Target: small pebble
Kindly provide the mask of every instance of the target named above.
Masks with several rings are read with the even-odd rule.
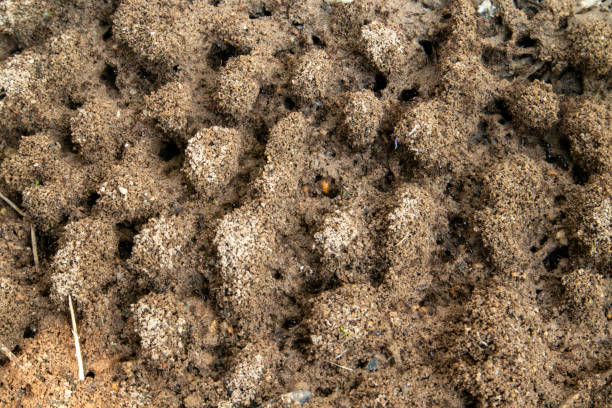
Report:
[[[372,372],[377,370],[379,366],[378,361],[376,357],[373,357],[368,363],[366,367],[366,370]]]
[[[121,186],[118,186],[118,188],[119,192],[123,195],[126,195],[128,191],[127,189]]]
[[[306,390],[299,390],[291,392],[282,395],[281,399],[285,402],[293,403],[297,403],[301,405],[307,402],[313,395],[310,391]]]

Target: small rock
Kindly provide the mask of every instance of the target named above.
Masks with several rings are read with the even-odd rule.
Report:
[[[372,372],[377,370],[379,366],[378,361],[376,357],[373,357],[368,363],[366,367],[366,370]]]
[[[126,195],[128,191],[127,189],[121,186],[118,186],[118,188],[119,192],[123,195]]]
[[[297,403],[301,405],[307,402],[313,395],[310,391],[306,390],[298,390],[291,392],[287,393],[281,396],[283,402],[293,403]]]

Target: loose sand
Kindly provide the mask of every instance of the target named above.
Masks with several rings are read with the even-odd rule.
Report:
[[[0,407],[281,407],[301,404],[308,407],[612,407],[612,17],[610,0],[415,0],[0,0],[0,190],[26,212],[25,218],[0,203],[0,343],[16,356],[18,365],[0,353]],[[75,302],[86,377],[79,382],[68,310],[68,294]],[[32,259],[30,224],[38,236],[39,268]]]

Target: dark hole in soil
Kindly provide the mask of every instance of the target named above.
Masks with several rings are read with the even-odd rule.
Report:
[[[501,64],[506,61],[506,56],[503,50],[500,50],[490,46],[486,46],[482,48],[481,59],[484,65],[489,67]]]
[[[545,63],[538,69],[534,72],[528,76],[528,80],[531,81],[538,80],[542,81],[546,83],[550,83],[551,82],[552,72],[552,67],[550,63]]]
[[[462,398],[464,403],[464,407],[467,408],[480,408],[480,403],[479,405],[478,401],[473,395],[466,391],[465,390],[462,394]]]
[[[323,48],[326,47],[325,41],[324,43],[318,36],[314,35],[311,38],[314,45],[318,46]]]
[[[308,349],[312,344],[312,342],[310,336],[306,335],[296,336],[295,340],[292,341],[291,346],[294,350],[297,350],[302,353],[305,354],[307,353]]]
[[[513,33],[512,29],[506,26],[504,26],[504,42],[506,42],[510,41],[513,35]]]
[[[589,178],[589,174],[583,169],[581,167],[575,166],[574,166],[572,170],[572,177],[575,183],[579,185],[584,185],[588,182]]]
[[[7,95],[5,90],[6,89],[2,88],[0,90],[0,101],[4,99]]]
[[[384,281],[384,274],[383,270],[387,268],[381,269],[383,268],[379,269],[375,269],[370,275],[370,279],[372,286],[377,287],[379,287]]]
[[[508,108],[506,101],[503,99],[495,99],[494,101],[494,105],[497,112],[502,116],[502,120],[499,121],[500,124],[503,124],[512,120],[512,116]]]
[[[340,193],[340,189],[334,178],[330,177],[324,177],[321,175],[317,175],[315,178],[315,183],[318,183],[321,193],[326,196],[331,198],[335,198]],[[327,187],[327,192],[323,188],[324,182]]]
[[[274,270],[272,276],[275,280],[281,280],[283,277],[282,272],[281,274],[280,270]]]
[[[559,145],[562,150],[567,154],[569,154],[570,150],[570,143],[569,138],[565,136],[561,136],[560,138],[559,136]]]
[[[546,160],[548,163],[552,163],[557,165],[560,167],[564,170],[568,170],[569,166],[568,162],[567,161],[564,156],[560,155],[554,155],[550,153],[546,153]]]
[[[258,142],[262,144],[266,144],[268,140],[269,132],[269,130],[265,122],[262,122],[259,126],[254,129],[254,135]]]
[[[538,42],[537,40],[530,37],[530,36],[526,35],[521,37],[516,41],[516,45],[522,48],[529,48],[534,47],[536,46]]]
[[[384,177],[376,181],[375,187],[382,192],[386,192],[390,191],[392,187],[395,180],[395,176],[394,175],[391,171],[387,171],[387,172]]]
[[[263,85],[260,90],[260,94],[265,95],[274,95],[276,88],[276,86],[272,84],[267,84],[269,85]]]
[[[66,106],[71,110],[76,110],[83,106],[83,103],[78,101],[72,100],[74,99],[70,96],[68,96],[68,101],[67,99]]]
[[[558,224],[567,218],[567,217],[566,213],[562,211],[552,222],[552,225],[556,225]]]
[[[112,27],[109,27],[104,33],[102,37],[102,38],[104,41],[108,41],[112,36]]]
[[[79,150],[79,146],[73,142],[70,132],[65,132],[62,136],[60,140],[63,152],[78,152]]]
[[[23,336],[24,340],[26,338],[33,338],[37,331],[37,329],[36,327],[32,325],[28,325],[24,331]]]
[[[328,281],[321,279],[314,279],[307,282],[304,286],[303,290],[307,293],[314,295],[318,294],[327,290],[335,289],[340,286],[340,280],[335,276]]]
[[[163,141],[158,155],[163,160],[167,162],[171,160],[177,156],[182,152],[177,145],[172,139],[168,141]]]
[[[449,221],[449,225],[452,230],[455,230],[464,229],[468,227],[468,222],[458,215],[455,215],[451,217]]]
[[[154,82],[156,81],[156,75],[152,74],[150,71],[143,67],[139,67],[138,72],[137,70],[137,75],[140,79],[147,80]]]
[[[540,9],[538,5],[533,2],[533,0],[514,0],[514,4],[516,8],[522,10],[527,16],[530,19],[538,13]]]
[[[212,68],[216,70],[225,65],[230,58],[246,54],[241,52],[238,48],[226,42],[213,44],[207,58],[209,64]]]
[[[488,128],[488,124],[487,122],[483,120],[483,121],[479,122],[474,140],[474,142],[479,143],[483,143],[481,144],[488,145],[490,142],[487,133]]]
[[[50,286],[46,286],[40,293],[41,297],[49,297],[50,295]]]
[[[428,58],[433,58],[434,54],[434,45],[432,41],[428,40],[419,40],[419,43],[423,49]]]
[[[320,394],[321,396],[326,397],[332,394],[335,391],[331,388],[318,388],[317,390],[317,394]]]
[[[417,97],[418,97],[419,93],[417,88],[412,88],[408,89],[405,89],[401,91],[399,96],[398,99],[402,102],[408,102],[412,100]]]
[[[272,15],[273,14],[264,7],[262,7],[262,10],[258,10],[258,11],[253,13],[249,13],[249,19],[257,19],[263,17],[268,17]]]
[[[118,245],[118,249],[119,257],[122,260],[126,260],[130,258],[132,251],[133,245],[133,241],[131,240],[121,240]]]
[[[569,250],[568,246],[561,246],[549,253],[543,261],[543,263],[547,271],[551,271],[555,269],[558,265],[561,259],[569,257]]]
[[[455,196],[453,192],[453,184],[448,182],[445,188],[444,194],[448,196],[451,196],[454,200]]]
[[[18,44],[18,42],[14,36],[7,34],[0,34],[0,59],[6,58],[22,51],[22,48]]]
[[[301,317],[294,317],[287,319],[283,324],[283,328],[288,330],[289,329],[298,325],[301,320]]]
[[[106,63],[105,66],[100,76],[100,80],[106,84],[110,89],[119,90],[116,84],[117,72],[116,68]]]
[[[296,104],[292,98],[288,97],[286,97],[283,102],[286,109],[291,110],[295,109],[296,105]]]
[[[583,77],[582,72],[572,67],[568,67],[561,73],[558,79],[554,82],[553,86],[553,90],[558,93],[565,94],[571,94],[582,95],[584,91],[583,88]]]
[[[86,205],[89,210],[91,210],[96,203],[100,196],[98,193],[94,192],[93,192],[89,194],[86,201]]]
[[[431,5],[426,2],[425,1],[422,5],[422,7],[426,9],[427,10],[435,10],[435,8]]]
[[[213,347],[213,353],[217,359],[214,363],[213,367],[216,373],[223,373],[227,371],[227,367],[228,363],[227,361],[231,354],[230,347],[224,344],[221,344]],[[217,376],[213,375],[213,378]]]
[[[445,191],[445,195],[450,196],[453,200],[457,199],[457,196],[464,191],[464,185],[462,181],[457,182],[459,183],[448,183],[446,186]]]
[[[210,292],[208,286],[203,286],[203,287],[199,289],[197,288],[193,290],[193,294],[199,297],[203,300],[205,301],[210,298]]]
[[[117,230],[119,237],[119,241],[117,251],[120,260],[126,260],[130,258],[132,251],[133,245],[133,241],[134,237],[137,233],[135,224],[124,222],[116,225]]]
[[[550,151],[551,147],[550,144],[546,143],[545,146],[546,157],[546,161],[549,163],[555,164],[563,169],[567,171],[569,168],[569,164],[566,158],[562,155],[558,154],[554,154]]]
[[[561,205],[565,203],[566,203],[567,200],[565,196],[563,195],[559,195],[555,197],[554,200],[556,204]]]
[[[357,377],[354,381],[350,386],[349,388],[350,390],[354,390],[358,388],[360,384],[364,381],[364,378],[362,377]]]
[[[90,378],[95,378],[95,373],[91,370],[86,373],[85,377]]]
[[[537,247],[533,246],[530,248],[530,252],[534,253],[537,252]]]
[[[467,236],[470,230],[468,221],[464,219],[461,215],[455,214],[450,216],[448,223],[449,227],[449,232],[439,240],[439,245],[443,245],[444,247],[441,258],[443,262],[451,262],[457,255],[457,247],[464,246],[468,252],[472,253],[471,245]]]
[[[57,252],[58,247],[57,243],[58,239],[57,235],[53,234],[46,233],[41,231],[42,232],[38,232],[37,243],[38,243],[39,257],[42,258],[53,255]]]
[[[375,92],[379,92],[383,90],[387,87],[388,82],[386,76],[379,72],[375,74],[373,91]]]
[[[196,376],[200,376],[201,374],[200,375],[201,372],[199,368],[192,363],[190,361],[187,366],[187,371],[191,374]],[[180,408],[184,408],[185,406],[186,405],[182,404],[181,403]]]

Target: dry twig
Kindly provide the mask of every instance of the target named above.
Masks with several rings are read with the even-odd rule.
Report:
[[[4,344],[0,343],[0,351],[1,351],[6,355],[8,359],[12,362],[20,369],[22,369],[22,367],[19,362],[18,358],[7,348]]]
[[[24,217],[26,217],[26,215],[14,202],[4,195],[5,194],[0,193],[0,198],[3,200],[21,216]]]
[[[71,295],[68,295],[70,315],[71,315],[72,326],[72,330],[74,338],[75,344],[75,350],[76,348],[75,354],[77,359],[78,369],[78,377],[80,381],[84,381],[84,373],[83,362],[81,354],[80,345],[79,339],[77,331],[76,321]]]
[[[39,269],[39,260],[38,255],[37,242],[35,230],[33,225],[31,223],[31,240],[34,263],[36,271],[40,270]]]
[[[339,368],[350,371],[354,371],[354,369],[353,369],[333,362],[329,363]]]

